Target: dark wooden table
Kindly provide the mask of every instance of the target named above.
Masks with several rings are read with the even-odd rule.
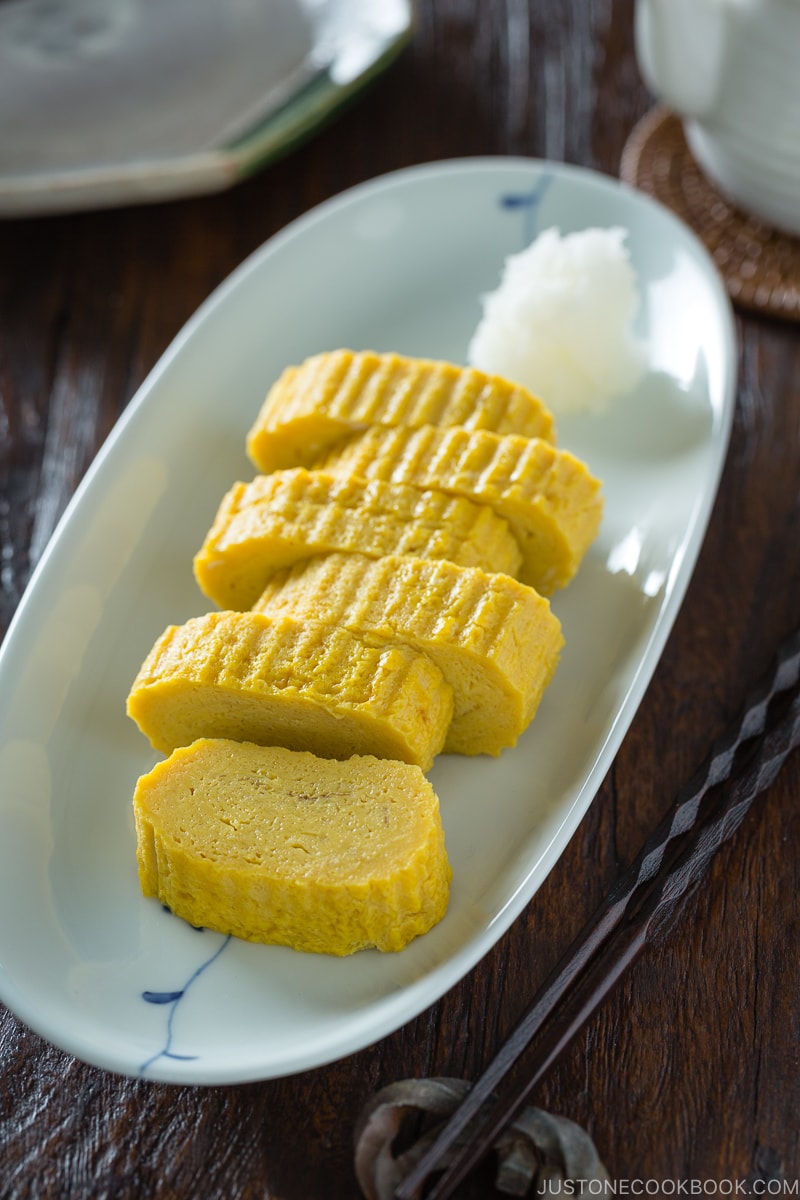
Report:
[[[334,1200],[358,1195],[351,1162],[353,1123],[367,1096],[393,1079],[436,1074],[474,1078],[509,1031],[529,997],[736,709],[747,687],[766,668],[779,641],[800,619],[800,337],[794,325],[739,314],[739,392],[729,457],[699,564],[665,654],[612,770],[560,862],[527,910],[476,970],[431,1008],[385,1041],[324,1069],[267,1083],[202,1089],[126,1080],[84,1065],[44,1042],[4,1010],[0,1016],[0,1191],[1,1200],[120,1200],[124,1198]],[[352,184],[408,164],[466,155],[513,154],[554,158],[617,175],[624,143],[651,103],[634,60],[632,0],[422,0],[414,42],[368,94],[294,153],[226,194],[160,205],[0,223],[0,621],[5,629],[31,572],[72,492],[141,380],[204,297],[250,252],[294,217]],[[722,1194],[761,1181],[771,1195],[800,1177],[800,970],[798,910],[800,887],[800,759],[795,756],[715,863],[672,935],[645,955],[549,1075],[535,1098],[538,1105],[575,1119],[590,1131],[613,1177],[626,1180],[716,1181]],[[459,1192],[466,1197],[491,1195],[490,1175],[484,1170]]]

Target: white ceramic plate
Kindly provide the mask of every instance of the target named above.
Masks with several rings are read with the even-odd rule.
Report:
[[[244,263],[203,305],[140,389],[87,475],[41,561],[0,655],[0,996],[30,1026],[69,1052],[108,1069],[174,1082],[222,1083],[284,1075],[337,1059],[385,1036],[431,1004],[479,961],[534,895],[584,814],[614,757],[659,658],[699,552],[726,450],[734,397],[735,347],[731,310],[718,278],[699,242],[666,211],[605,177],[530,160],[459,160],[399,172],[343,194],[295,222]],[[553,601],[567,637],[563,661],[529,732],[498,760],[441,757],[433,769],[454,873],[450,910],[440,925],[397,955],[366,952],[340,960],[236,941],[190,927],[138,893],[131,800],[136,778],[157,759],[124,712],[126,693],[142,659],[164,627],[205,610],[190,563],[231,481],[251,474],[242,446],[266,389],[287,364],[341,345],[463,360],[484,292],[496,286],[502,262],[538,229],[555,224],[563,230],[623,224],[644,295],[639,332],[647,339],[650,369],[640,387],[604,415],[561,421],[560,442],[583,455],[605,482],[606,512],[601,533],[574,583]]]
[[[49,0],[6,0],[0,12],[0,215],[32,214],[177,197],[225,188],[287,150],[389,63],[412,34],[412,0],[270,0],[82,0],[59,5]]]

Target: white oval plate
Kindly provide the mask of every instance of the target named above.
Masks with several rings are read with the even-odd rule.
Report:
[[[735,385],[735,339],[729,302],[706,253],[688,230],[661,207],[611,180],[586,171],[534,161],[498,159],[452,161],[401,171],[349,191],[301,218],[247,260],[201,307],[142,386],[89,471],[37,569],[0,654],[0,996],[21,1019],[58,1046],[103,1068],[165,1081],[216,1084],[285,1075],[332,1061],[382,1038],[434,1002],[480,960],[532,898],[587,810],[635,713],[680,605],[704,535],[727,446]],[[606,511],[600,536],[573,584],[553,601],[567,637],[563,660],[531,729],[501,759],[440,757],[431,774],[441,805],[454,878],[449,912],[439,926],[398,954],[367,952],[340,960],[247,943],[192,929],[138,892],[131,801],[135,781],[157,758],[124,713],[126,693],[141,661],[163,628],[205,610],[190,565],[222,496],[235,479],[250,476],[243,441],[268,386],[286,365],[319,351],[348,345],[463,361],[484,293],[496,286],[503,260],[542,228],[624,225],[643,293],[640,332],[647,341],[650,371],[636,391],[604,414],[560,422],[560,442],[585,457],[605,482]]]

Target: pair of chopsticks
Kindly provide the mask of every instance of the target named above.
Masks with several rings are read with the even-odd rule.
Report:
[[[790,752],[800,744],[800,694],[790,695],[800,682],[800,630],[781,644],[772,670],[750,694],[737,721],[715,743],[706,761],[679,793],[670,809],[560,960],[505,1043],[439,1133],[432,1145],[395,1191],[396,1200],[417,1200],[426,1181],[445,1161],[460,1135],[473,1122],[468,1138],[427,1195],[427,1200],[444,1200],[490,1150],[501,1131],[511,1123],[538,1082],[573,1037],[618,982],[637,954],[672,922],[680,906],[702,878],[715,852],[737,831],[757,795],[771,785]],[[527,1049],[532,1049],[522,1078],[501,1088]],[[496,1099],[479,1120],[478,1112],[496,1092]]]

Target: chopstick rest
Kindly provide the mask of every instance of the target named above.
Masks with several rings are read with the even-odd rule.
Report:
[[[396,1187],[434,1141],[442,1122],[428,1129],[407,1149],[395,1156],[393,1146],[406,1121],[424,1116],[446,1118],[452,1114],[471,1089],[465,1080],[443,1078],[402,1080],[384,1087],[366,1103],[359,1117],[355,1132],[355,1170],[360,1187],[367,1200],[392,1200]],[[527,1195],[533,1185],[541,1195],[548,1181],[554,1189],[556,1181],[607,1181],[609,1176],[590,1137],[580,1126],[565,1118],[527,1106],[493,1144],[498,1160],[495,1186],[501,1193],[518,1196]],[[463,1145],[466,1135],[462,1133],[455,1146]],[[491,1096],[481,1111],[492,1103]]]
[[[446,1169],[428,1195],[428,1200],[444,1200],[489,1150],[499,1131],[511,1121],[536,1083],[617,982],[643,947],[668,927],[683,901],[698,884],[716,850],[734,834],[758,794],[771,785],[788,755],[800,742],[800,694],[774,715],[771,711],[800,683],[800,631],[796,631],[782,643],[771,671],[750,694],[737,721],[716,741],[707,759],[681,791],[628,870],[624,872],[544,984],[514,1030],[432,1144],[396,1190],[397,1200],[414,1200],[431,1172]],[[541,1045],[516,1087],[509,1086],[485,1118],[472,1129],[470,1139],[451,1155],[458,1137],[476,1117],[483,1103],[504,1080],[540,1031],[545,1030]],[[735,774],[734,782],[719,795],[716,790]]]

